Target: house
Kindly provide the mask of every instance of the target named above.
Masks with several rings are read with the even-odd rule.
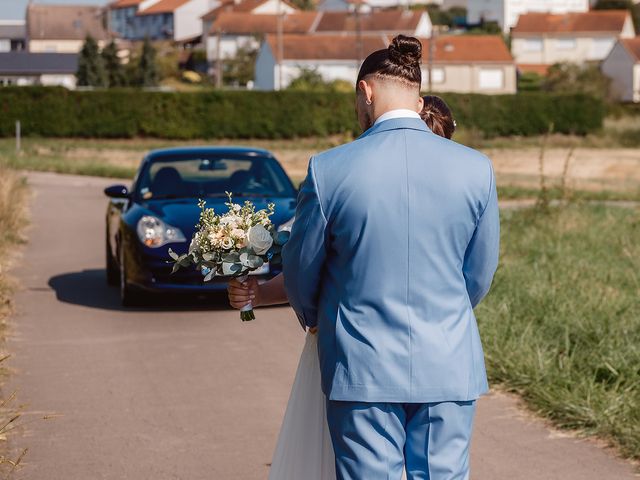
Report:
[[[321,12],[316,24],[310,33],[323,34],[355,34],[359,31],[363,34],[373,35],[377,34],[393,36],[400,34],[418,37],[430,37],[432,30],[432,25],[429,15],[426,11],[415,11],[400,9],[392,10],[378,10],[367,13],[361,12],[357,15],[351,12],[343,11]]]
[[[314,70],[322,76],[325,81],[344,80],[355,84],[361,58],[376,50],[386,48],[391,37],[383,35],[314,35],[287,35],[283,36],[281,73],[277,60],[277,38],[273,35],[268,35],[262,45],[256,61],[255,87],[264,91],[285,88],[306,69]],[[516,74],[515,63],[501,37],[488,35],[482,36],[451,35],[438,37],[431,51],[429,39],[423,39],[423,88],[429,89],[429,70],[431,74],[431,90],[439,92],[484,93],[489,94],[516,93]],[[433,52],[433,58],[429,61],[429,51]]]
[[[601,61],[608,55],[618,38],[630,38],[636,36],[630,12],[626,10],[599,10],[582,13],[570,13],[561,15],[537,13],[522,14],[512,32],[511,50],[516,62],[523,70],[541,68],[560,62],[569,62],[581,64],[590,61]]]
[[[627,102],[640,102],[640,36],[632,38],[619,39],[613,48],[601,65],[602,72],[611,79],[611,93],[618,99]]]
[[[140,29],[141,25],[140,19],[137,15],[138,11],[143,10],[159,2],[161,0],[117,0],[108,5],[109,15],[110,29],[120,37],[126,39],[136,39],[145,38]]]
[[[20,51],[26,49],[26,25],[24,20],[0,20],[0,52]]]
[[[73,89],[76,84],[76,74],[78,63],[78,55],[74,53],[32,53],[24,51],[0,52],[0,86],[14,85],[19,86],[39,85],[50,86],[62,86]]]
[[[235,57],[237,52],[240,48],[255,49],[259,48],[261,39],[267,34],[275,34],[278,29],[278,14],[258,14],[239,12],[223,12],[218,15],[208,32],[206,45],[208,62],[215,62],[219,58],[228,58]],[[282,31],[286,34],[304,34],[310,31],[318,16],[317,12],[300,12],[298,13],[286,14],[282,16]]]
[[[428,13],[424,11],[390,10],[356,14],[348,11],[328,12],[301,12],[283,15],[283,34],[337,35],[357,35],[359,30],[361,34],[370,35],[376,34],[392,36],[402,34],[420,37],[427,37],[431,35],[432,25]],[[238,49],[242,47],[253,49],[257,49],[265,35],[277,33],[278,16],[273,14],[258,14],[239,12],[224,12],[219,14],[211,26],[207,38],[207,57],[210,62],[215,62],[219,54],[223,59],[235,56]],[[218,38],[221,42],[218,50]]]
[[[201,17],[203,32],[203,40],[207,53],[207,57],[209,61],[214,61],[217,57],[217,41],[218,29],[213,29],[212,25],[221,13],[236,13],[260,15],[273,15],[282,14],[287,15],[299,12],[297,8],[285,0],[222,0],[220,4]],[[231,47],[227,46],[222,49],[228,52]],[[237,45],[233,52],[241,45]],[[243,44],[243,39],[239,41]]]
[[[92,36],[102,48],[108,41],[110,36],[106,26],[106,12],[104,8],[93,6],[83,6],[36,4],[30,3],[27,8],[26,17],[26,33],[27,51],[35,53],[41,52],[52,53],[77,53],[81,50],[87,36]]]
[[[467,22],[470,24],[478,24],[484,22],[495,22],[502,28],[504,33],[508,33],[512,27],[517,24],[519,16],[526,13],[535,12],[541,12],[555,14],[562,14],[572,12],[587,12],[589,9],[589,0],[467,0]]]
[[[210,9],[213,0],[160,0],[143,9],[139,9],[136,15],[139,38],[168,39],[181,42],[202,35],[202,24],[201,17]]]

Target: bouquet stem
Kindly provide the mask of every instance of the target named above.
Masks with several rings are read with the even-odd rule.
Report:
[[[251,302],[243,307],[241,309],[240,313],[240,317],[243,322],[255,320],[255,316]],[[238,277],[239,282],[244,284],[248,278],[248,275],[243,275]]]

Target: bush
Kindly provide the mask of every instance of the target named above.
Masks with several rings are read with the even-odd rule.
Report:
[[[353,93],[327,91],[319,92],[282,91],[278,92],[224,91],[196,92],[155,92],[130,89],[117,89],[93,91],[70,91],[60,88],[32,87],[7,87],[0,90],[0,136],[13,136],[15,120],[21,120],[25,136],[128,138],[139,136],[175,139],[216,138],[289,138],[349,133],[358,135],[359,131],[354,113]],[[534,135],[547,132],[552,122],[556,133],[586,134],[601,127],[604,113],[603,102],[584,95],[556,95],[533,93],[495,96],[456,94],[443,94],[461,127],[476,130],[486,137],[514,135]]]

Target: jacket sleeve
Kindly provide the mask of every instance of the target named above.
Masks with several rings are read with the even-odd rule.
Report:
[[[488,200],[478,219],[473,236],[467,247],[464,260],[463,271],[467,290],[473,309],[478,305],[488,292],[498,264],[500,235],[499,214],[497,194],[494,174],[491,168],[490,192]]]
[[[296,313],[303,327],[313,327],[317,325],[318,296],[321,278],[323,271],[327,248],[327,221],[320,201],[317,182],[314,170],[314,158],[312,157],[309,163],[308,173],[299,193],[295,220],[291,230],[290,238],[283,248],[283,268],[285,287],[290,304]]]

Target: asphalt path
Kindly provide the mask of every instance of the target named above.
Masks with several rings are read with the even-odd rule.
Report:
[[[8,348],[13,355],[9,363],[13,371],[5,391],[16,391],[24,410],[22,431],[11,439],[11,449],[30,448],[16,477],[35,480],[150,479],[265,479],[304,337],[290,308],[259,309],[256,322],[241,323],[237,312],[228,310],[221,302],[163,300],[151,308],[122,309],[119,303],[117,290],[104,284],[104,220],[106,201],[101,189],[112,182],[104,179],[29,172],[28,179],[33,191],[29,240],[15,273],[21,285],[16,297],[16,312],[10,322]],[[484,480],[603,479],[635,479],[633,467],[594,443],[556,432],[520,409],[513,397],[495,393],[480,400],[472,454],[472,478]]]

